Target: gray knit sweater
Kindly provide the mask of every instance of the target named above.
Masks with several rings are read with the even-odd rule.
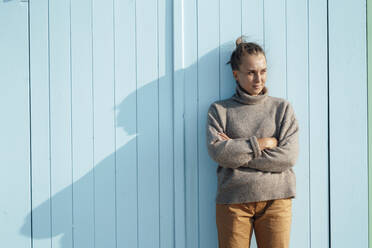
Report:
[[[298,141],[299,127],[293,108],[289,101],[268,95],[268,90],[265,86],[260,95],[256,96],[250,95],[237,84],[236,92],[231,98],[217,101],[211,104],[208,111],[207,128],[207,143],[209,156],[218,164],[217,172],[218,184],[216,203],[221,204],[243,203],[285,198],[296,196],[296,178],[292,168],[297,161],[299,149]],[[277,147],[260,150],[257,138],[276,137],[278,141]],[[222,132],[232,139],[224,140],[217,133]]]

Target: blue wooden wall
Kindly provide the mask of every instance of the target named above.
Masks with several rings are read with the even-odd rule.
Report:
[[[367,102],[368,98],[367,81],[366,1],[344,1],[330,0],[329,5],[329,28],[329,99],[330,137],[329,141],[330,149],[329,153],[330,165],[330,196],[331,242],[333,247],[368,247],[368,142],[368,125]]]
[[[270,95],[288,99],[294,106],[300,126],[300,156],[294,169],[297,176],[297,196],[293,203],[291,247],[368,247],[367,100],[365,13],[365,1],[287,0],[214,1],[210,0],[165,0],[149,1],[141,0],[107,1],[85,0],[52,0],[26,1],[4,0],[0,2],[0,107],[4,118],[0,125],[0,163],[0,247],[106,247],[150,247],[205,248],[218,246],[215,222],[216,165],[207,154],[205,138],[206,112],[211,102],[230,97],[234,92],[235,86],[230,67],[226,65],[237,37],[242,34],[265,47],[268,61],[268,86]],[[344,18],[349,15],[357,18]]]
[[[30,162],[31,158],[30,143],[29,87],[28,18],[28,8],[27,3],[14,2],[6,2],[0,1],[0,111],[1,115],[0,128],[0,247],[30,247],[31,239],[31,227],[30,222],[31,202],[30,187],[31,189],[30,174]]]

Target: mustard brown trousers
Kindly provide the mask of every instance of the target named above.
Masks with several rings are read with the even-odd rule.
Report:
[[[219,248],[250,248],[252,232],[254,230],[258,248],[288,248],[289,246],[292,215],[292,198],[282,198],[284,199],[279,199],[256,202],[229,204],[216,204],[216,220],[218,235]]]

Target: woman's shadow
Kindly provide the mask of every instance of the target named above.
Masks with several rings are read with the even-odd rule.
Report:
[[[20,231],[22,235],[30,236],[30,228],[32,224],[32,240],[44,240],[48,243],[50,239],[59,239],[59,246],[64,248],[72,247],[72,243],[80,242],[85,247],[100,247],[97,242],[105,243],[109,247],[116,242],[115,237],[125,244],[136,244],[136,230],[139,225],[136,214],[131,214],[132,209],[136,213],[137,186],[144,189],[149,186],[146,181],[140,180],[136,181],[137,151],[137,140],[140,136],[142,141],[146,143],[146,134],[137,133],[136,126],[132,113],[136,106],[138,96],[151,95],[164,80],[168,82],[180,75],[195,75],[196,70],[207,67],[207,71],[201,72],[207,74],[220,72],[208,71],[220,56],[222,63],[218,67],[222,73],[219,93],[214,98],[194,104],[199,104],[198,111],[190,111],[186,109],[184,123],[185,127],[191,123],[202,128],[206,122],[206,115],[209,104],[218,99],[231,96],[235,89],[235,82],[232,76],[230,67],[225,64],[235,46],[235,40],[231,40],[201,56],[196,63],[192,64],[185,69],[173,72],[173,66],[165,68],[165,73],[161,78],[157,78],[127,95],[116,107],[116,132],[128,140],[114,152],[95,164],[94,168],[75,181],[69,186],[64,188],[34,208],[25,218],[24,225]],[[207,189],[202,189],[210,192],[211,197],[204,202],[198,204],[208,205],[208,209],[214,209],[214,197],[216,190],[216,165],[209,157],[205,145],[205,130],[199,130],[198,137],[192,138],[199,141],[199,156],[203,158],[203,164],[194,166],[195,171],[203,165],[202,181],[210,182]],[[210,233],[209,237],[216,237],[210,243],[211,247],[217,247],[217,236],[214,223],[214,212],[209,210],[210,230],[202,230]],[[176,228],[172,218],[175,212],[170,212],[168,216],[160,214],[161,220],[170,226],[164,227],[171,231]],[[185,192],[192,192],[196,188],[188,180],[185,172]],[[116,236],[112,231],[116,227],[104,228],[112,225],[120,226],[121,233]],[[98,199],[110,199],[116,202],[114,206]],[[192,221],[187,220],[186,223],[197,223],[198,216],[195,214]],[[173,189],[167,189],[158,193],[163,195],[173,191]],[[184,154],[186,161],[196,155],[195,154]],[[80,208],[72,209],[71,198],[74,205],[78,204]],[[113,175],[113,161],[116,161],[115,175]],[[170,164],[170,167],[183,166],[188,170],[185,165]],[[170,196],[168,203],[173,204],[174,196]],[[190,83],[185,76],[185,88]],[[145,124],[157,127],[159,123],[153,123]],[[186,209],[191,213],[196,213],[199,211]],[[208,84],[208,81],[200,81],[199,84]],[[74,223],[69,219],[73,213]],[[99,232],[95,231],[95,227],[100,227]],[[198,202],[197,194],[194,201]],[[188,101],[187,94],[184,101]],[[114,187],[117,193],[112,192]],[[173,121],[171,115],[169,121]],[[61,217],[56,215],[62,213]],[[171,66],[171,63],[164,63]],[[172,57],[167,54],[167,58]],[[147,166],[155,166],[151,164]]]

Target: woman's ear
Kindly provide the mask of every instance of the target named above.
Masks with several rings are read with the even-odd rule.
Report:
[[[233,74],[233,75],[236,81],[238,81],[237,73],[238,72],[234,70],[233,72],[232,70]]]

